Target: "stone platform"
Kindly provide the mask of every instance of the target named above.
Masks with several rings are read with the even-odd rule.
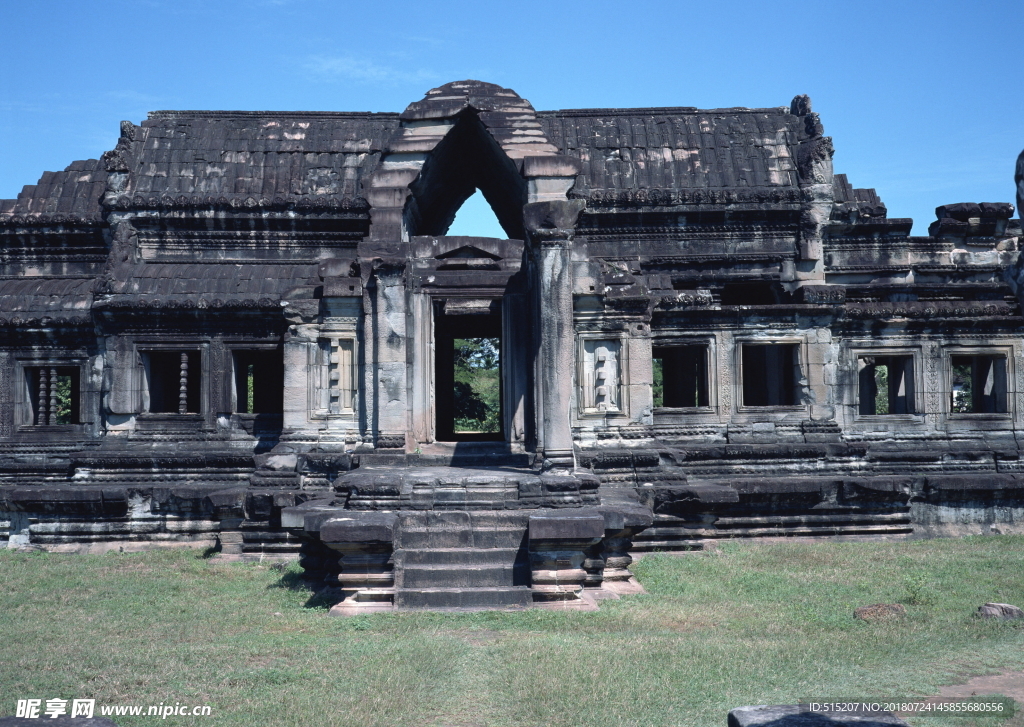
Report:
[[[282,526],[304,540],[300,562],[310,583],[340,587],[343,599],[332,611],[336,616],[395,609],[471,610],[476,609],[516,609],[529,607],[595,609],[597,600],[641,590],[629,570],[631,537],[652,523],[650,508],[627,496],[600,498],[596,479],[590,476],[546,475],[510,468],[465,469],[444,467],[403,470],[368,469],[339,478],[334,495],[281,510]]]
[[[535,470],[512,467],[421,467],[397,468],[369,465],[340,476],[335,482],[336,501],[353,510],[513,510],[543,507],[565,508],[597,505],[600,480],[591,474],[557,475],[538,474]]]

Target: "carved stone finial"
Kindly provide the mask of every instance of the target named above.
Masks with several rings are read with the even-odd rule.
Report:
[[[794,97],[791,102],[790,111],[791,114],[799,116],[804,116],[810,114],[812,110],[811,100],[809,96],[805,94],[801,94]]]
[[[129,140],[134,142],[136,134],[136,126],[131,121],[125,120],[120,121],[120,136]]]
[[[127,160],[124,155],[120,150],[116,149],[104,152],[101,158],[105,169],[108,173],[117,172],[125,172],[129,171],[129,166]]]
[[[1024,207],[1024,151],[1022,151],[1017,160],[1015,175],[1015,180],[1017,192],[1017,209],[1019,214],[1024,214],[1020,212]]]
[[[804,116],[805,131],[809,137],[814,138],[822,137],[824,132],[823,126],[817,113],[812,112]]]

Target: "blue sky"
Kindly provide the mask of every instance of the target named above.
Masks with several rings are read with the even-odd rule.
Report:
[[[1024,24],[1020,0],[845,2],[731,2],[591,1],[353,2],[317,0],[132,0],[7,2],[0,3],[0,26],[6,30],[0,53],[0,197],[11,197],[46,170],[62,169],[74,159],[93,158],[115,145],[121,118],[141,122],[147,111],[159,109],[340,110],[400,111],[435,85],[471,77],[512,87],[539,109],[642,106],[763,107],[787,105],[795,94],[808,93],[836,147],[835,166],[856,186],[877,188],[893,217],[914,217],[914,234],[924,234],[938,204],[963,201],[1014,201],[1013,167],[1024,144],[1024,94],[1020,88]]]

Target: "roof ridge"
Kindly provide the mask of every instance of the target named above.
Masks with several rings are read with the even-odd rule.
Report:
[[[606,116],[645,114],[655,112],[662,114],[674,113],[678,114],[741,113],[779,113],[790,115],[790,108],[783,106],[761,108],[733,107],[706,109],[701,109],[694,107],[648,107],[626,108],[591,108],[536,111],[538,117]]]
[[[148,112],[147,119],[172,118],[183,116],[212,117],[244,117],[255,118],[267,116],[343,118],[399,118],[399,112],[373,112],[369,111],[361,112],[335,111],[276,111],[268,110],[256,111],[234,110],[157,110]]]

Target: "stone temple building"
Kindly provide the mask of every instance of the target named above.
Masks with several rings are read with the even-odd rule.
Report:
[[[833,145],[806,95],[778,108],[662,108],[537,111],[513,90],[470,80],[434,89],[399,113],[162,111],[122,125],[120,140],[99,160],[77,161],[0,203],[0,536],[12,546],[78,551],[188,544],[217,546],[224,558],[301,557],[309,579],[342,586],[340,611],[400,607],[589,606],[596,596],[630,591],[629,550],[697,548],[711,539],[768,535],[911,536],[1024,531],[1024,464],[1017,432],[1024,430],[1021,228],[1010,203],[946,203],[925,236],[910,236],[911,219],[890,219],[877,194],[832,171]],[[460,205],[478,189],[492,208],[508,239],[445,236]]]

